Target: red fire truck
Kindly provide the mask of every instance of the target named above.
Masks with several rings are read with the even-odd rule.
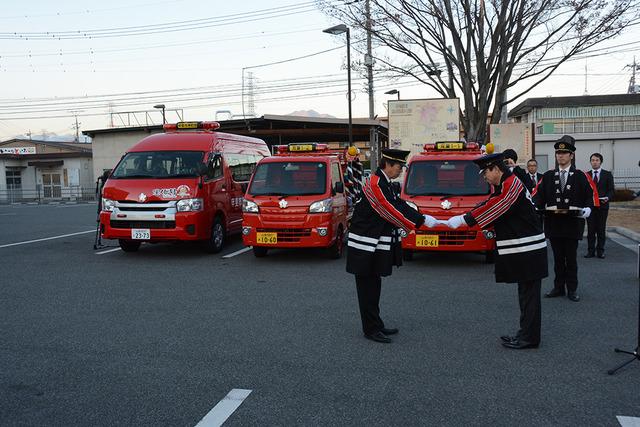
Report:
[[[252,246],[255,257],[264,257],[270,248],[301,248],[316,247],[327,248],[328,254],[331,258],[340,258],[343,252],[345,233],[347,232],[349,211],[343,174],[346,163],[344,150],[330,150],[326,144],[312,144],[294,144],[274,146],[274,156],[262,159],[255,169],[243,203],[243,218],[242,229],[243,241],[246,246]]]
[[[241,232],[243,194],[255,166],[263,157],[271,155],[265,142],[259,139],[223,133],[214,132],[220,125],[216,122],[180,122],[164,125],[165,133],[150,135],[136,144],[121,158],[103,188],[100,218],[100,231],[105,239],[118,239],[121,248],[126,252],[137,251],[142,242],[181,241],[200,241],[207,252],[217,252],[221,250],[228,234]]]
[[[422,213],[431,215],[438,219],[446,220],[452,216],[464,214],[489,197],[491,189],[479,173],[479,168],[472,160],[482,155],[478,144],[453,141],[425,145],[423,152],[412,157],[410,161],[402,190],[401,197]],[[495,242],[490,231],[483,232],[478,226],[470,227],[465,226],[452,230],[442,224],[430,229],[423,229],[409,235],[402,240],[404,259],[411,260],[415,251],[450,251],[479,252],[484,253],[487,262],[492,262],[494,257]]]

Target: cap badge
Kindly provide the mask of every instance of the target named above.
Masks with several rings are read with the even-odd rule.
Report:
[[[565,144],[564,143],[560,143],[562,144],[559,144],[559,148],[562,149],[566,148]]]

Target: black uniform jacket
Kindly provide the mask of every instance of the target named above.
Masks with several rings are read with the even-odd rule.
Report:
[[[530,193],[531,193],[538,183],[543,176],[542,174],[536,172],[534,180],[532,178],[530,173],[526,170],[517,165],[513,168],[512,172],[525,186]]]
[[[613,200],[615,187],[614,186],[614,179],[612,173],[608,171],[601,168],[598,174],[598,182],[593,184],[596,186],[598,197],[608,197],[607,201],[600,200],[600,209],[609,209],[609,202]],[[588,173],[593,181],[593,169]]]
[[[420,227],[424,222],[424,217],[395,194],[389,181],[379,168],[375,174],[365,181],[362,188],[362,195],[356,204],[349,229],[347,262],[346,270],[350,273],[360,275],[374,275],[387,276],[391,274],[393,265],[402,265],[399,229],[407,231]]]
[[[571,209],[589,207],[599,207],[598,195],[589,176],[585,173],[571,165],[564,192],[561,190],[559,170],[558,168],[545,172],[542,179],[533,192],[533,200],[538,210],[559,209]],[[585,220],[576,216],[557,214],[545,214],[544,228],[547,238],[565,238],[581,240],[584,232]]]
[[[464,218],[469,227],[477,224],[483,229],[493,225],[496,236],[497,255],[495,266],[496,281],[510,283],[529,281],[541,279],[548,276],[547,257],[547,246],[541,222],[533,204],[529,193],[523,183],[513,173],[507,172],[503,175],[500,185],[495,187],[493,192],[487,201],[465,214]]]

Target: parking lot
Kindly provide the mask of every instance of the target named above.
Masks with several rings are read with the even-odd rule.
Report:
[[[606,371],[631,357],[614,353],[612,348],[635,349],[638,313],[637,244],[617,235],[607,242],[607,259],[583,259],[585,241],[579,245],[580,303],[561,298],[543,300],[541,348],[521,352],[501,347],[498,336],[516,332],[519,314],[516,285],[495,284],[492,265],[483,264],[484,256],[473,254],[421,254],[383,280],[381,311],[387,325],[401,329],[391,346],[365,340],[361,333],[353,275],[345,273],[345,260],[328,260],[320,250],[275,250],[260,259],[245,251],[237,235],[220,254],[211,255],[190,244],[143,245],[138,253],[123,253],[116,245],[94,252],[95,205],[20,206],[0,206],[0,254],[3,264],[0,291],[0,425],[139,425],[196,426],[232,389],[251,390],[224,425],[539,425],[621,425],[617,417],[640,417],[640,363],[633,363],[611,377]],[[543,280],[543,291],[551,289],[552,279]]]

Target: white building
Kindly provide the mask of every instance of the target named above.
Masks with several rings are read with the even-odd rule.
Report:
[[[42,202],[90,199],[94,197],[95,186],[93,178],[91,144],[66,143],[23,139],[13,139],[6,141],[0,142],[0,203],[27,202],[33,201]]]
[[[576,151],[575,155],[576,167],[583,170],[590,169],[589,157],[594,152],[602,153],[604,159],[603,168],[613,171],[617,187],[640,188],[640,94],[621,94],[615,95],[533,98],[529,98],[511,110],[509,116],[513,122],[535,123],[535,156],[542,172],[555,166],[553,142],[566,133],[576,139]]]

